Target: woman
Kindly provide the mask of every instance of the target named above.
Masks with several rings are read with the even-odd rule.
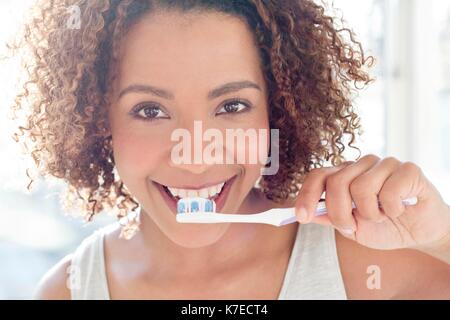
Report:
[[[67,206],[74,207],[77,199],[87,220],[104,210],[116,210],[119,218],[139,207],[139,216],[124,226],[117,224],[98,230],[44,276],[36,293],[36,298],[55,299],[337,299],[450,298],[450,208],[415,164],[369,155],[353,161],[343,162],[344,136],[349,135],[352,143],[360,125],[351,103],[351,86],[372,81],[364,69],[372,63],[348,29],[338,31],[322,7],[309,0],[287,1],[151,1],[73,1],[70,11],[62,1],[38,4],[35,19],[28,27],[24,43],[33,54],[27,95],[35,94],[27,128],[20,129],[36,142],[32,154],[42,172],[68,181]],[[181,163],[174,161],[172,133],[181,128],[193,133],[195,121],[224,133],[226,129],[279,129],[279,169],[275,175],[261,175],[261,164],[237,163],[229,164]],[[199,195],[203,192],[217,200],[220,212],[253,213],[276,207],[295,206],[298,222],[277,228],[262,224],[181,224],[176,222],[174,204],[180,195]],[[314,209],[325,190],[328,215],[314,218]],[[418,205],[405,207],[400,199],[417,196]],[[19,98],[15,109],[25,108]],[[350,34],[350,41],[344,41],[343,32]],[[333,167],[324,167],[324,161],[331,161]]]

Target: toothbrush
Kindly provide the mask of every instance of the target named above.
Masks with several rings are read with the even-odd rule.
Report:
[[[216,207],[214,200],[196,197],[179,199],[177,207],[176,221],[182,223],[228,223],[232,222],[237,223],[262,223],[277,226],[281,226],[292,223],[297,221],[295,212],[295,208],[274,208],[260,213],[252,214],[233,214],[215,213]],[[327,211],[324,200],[322,200],[318,205],[316,209],[315,216],[325,215]],[[416,197],[406,199],[402,200],[402,203],[407,206],[415,205],[418,201]],[[356,208],[356,205],[352,201],[352,208]],[[381,205],[379,202],[379,206],[381,209]]]

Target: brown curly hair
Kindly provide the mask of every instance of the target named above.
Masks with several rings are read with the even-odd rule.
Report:
[[[32,18],[24,27],[23,33],[14,47],[27,53],[24,64],[27,76],[22,92],[18,93],[12,108],[15,120],[17,111],[26,111],[25,123],[13,136],[17,142],[21,139],[36,164],[37,171],[42,176],[50,175],[64,180],[68,187],[63,198],[65,209],[72,208],[77,204],[86,221],[91,221],[94,216],[104,210],[114,210],[120,220],[140,206],[117,175],[107,115],[107,108],[111,94],[110,85],[117,75],[113,71],[118,59],[118,46],[128,29],[144,15],[156,7],[186,11],[217,11],[241,18],[248,24],[260,52],[261,64],[269,92],[269,127],[279,129],[279,172],[275,175],[262,177],[259,186],[269,200],[280,202],[297,193],[299,185],[310,170],[324,165],[325,160],[337,165],[344,161],[345,136],[350,135],[349,146],[356,149],[353,145],[356,131],[360,129],[360,120],[352,105],[352,85],[358,90],[358,83],[366,85],[372,81],[364,67],[372,67],[374,57],[365,58],[361,44],[355,40],[353,32],[347,28],[338,28],[336,19],[326,14],[324,7],[311,0],[236,0],[232,1],[212,0],[44,0],[37,3],[32,9]],[[67,8],[79,8],[81,21],[80,28],[69,28],[67,23],[73,13]],[[346,41],[343,33],[350,36]]]

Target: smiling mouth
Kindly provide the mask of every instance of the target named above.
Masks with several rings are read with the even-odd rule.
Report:
[[[231,185],[237,176],[236,175],[220,183],[199,189],[190,189],[166,186],[161,184],[154,181],[153,182],[158,188],[171,209],[176,212],[176,205],[178,201],[183,198],[194,197],[199,197],[209,199],[215,201],[217,205],[218,211],[224,205],[225,199],[229,192]]]

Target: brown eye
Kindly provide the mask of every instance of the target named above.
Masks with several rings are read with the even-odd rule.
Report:
[[[150,118],[154,118],[158,117],[158,116],[161,111],[156,107],[146,107],[141,110],[141,111],[145,111],[144,112],[145,117]]]
[[[227,103],[221,107],[217,114],[232,113],[239,113],[249,108],[250,107],[246,104],[240,101],[234,101]]]
[[[137,107],[133,114],[136,117],[143,120],[155,120],[163,118],[168,118],[167,114],[163,111],[162,111],[160,107],[152,105],[142,105]]]

